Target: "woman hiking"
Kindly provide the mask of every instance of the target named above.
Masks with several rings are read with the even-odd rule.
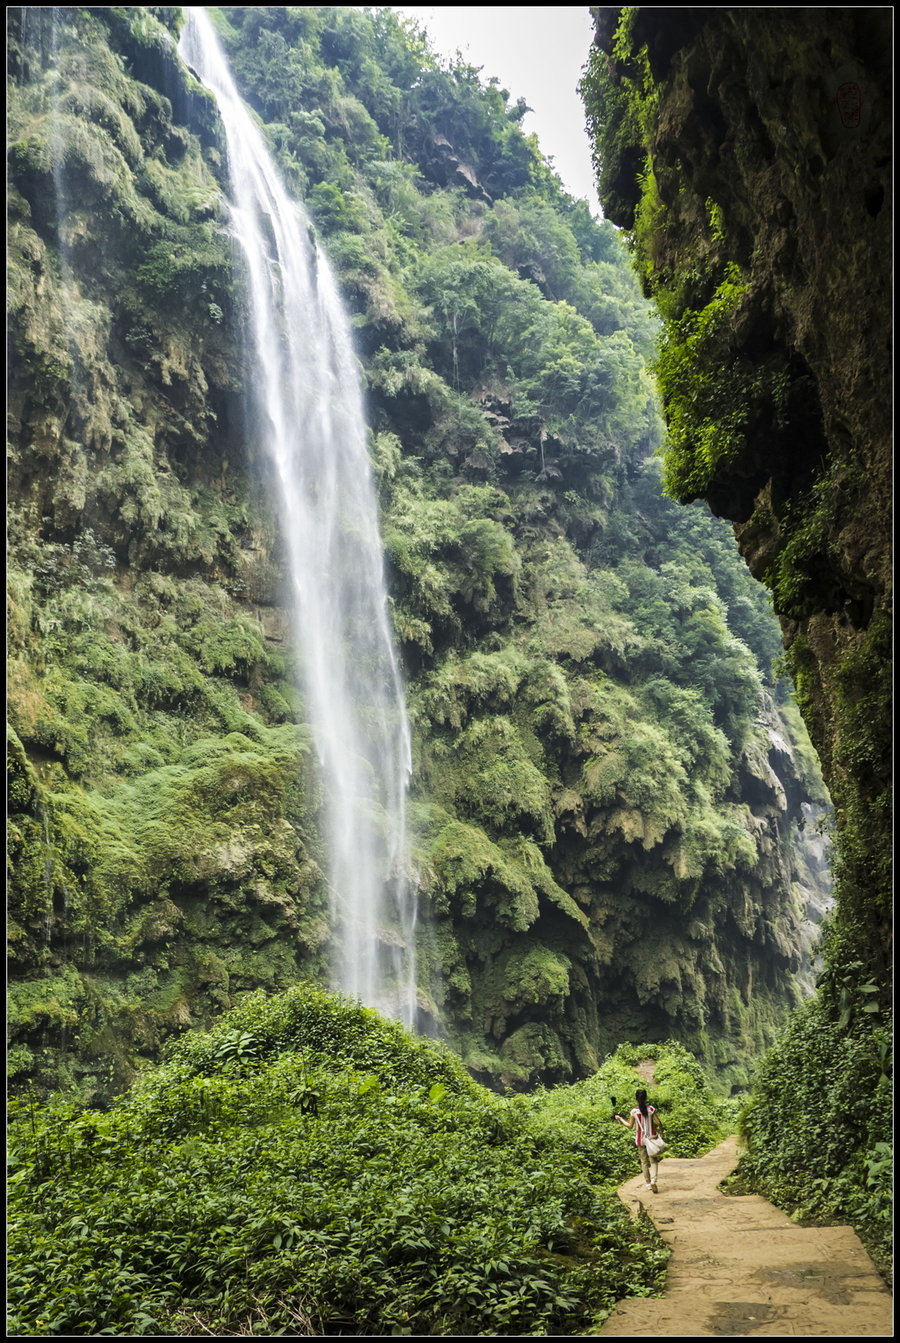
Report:
[[[647,1133],[654,1137],[662,1133],[662,1126],[655,1114],[655,1107],[647,1104],[647,1091],[640,1089],[635,1092],[635,1098],[638,1104],[630,1113],[627,1121],[618,1114],[613,1117],[628,1129],[636,1126],[636,1143],[647,1188],[654,1193],[658,1192],[657,1178],[659,1161],[658,1156],[648,1154],[644,1143]]]

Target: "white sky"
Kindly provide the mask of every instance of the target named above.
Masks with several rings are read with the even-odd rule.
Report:
[[[544,154],[550,158],[566,189],[577,199],[587,199],[595,216],[603,215],[596,194],[583,107],[576,89],[593,40],[593,23],[587,6],[487,6],[467,7],[445,6],[418,7],[392,6],[400,15],[417,18],[427,30],[434,50],[447,57],[459,50],[466,61],[480,69],[483,84],[496,75],[514,103],[522,96],[533,110],[521,122],[525,134],[536,133]]]

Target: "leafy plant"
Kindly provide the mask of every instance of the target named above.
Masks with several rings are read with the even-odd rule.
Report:
[[[859,983],[859,965],[834,989],[845,993],[844,1020],[838,1021],[825,997],[812,1000],[795,1014],[772,1050],[764,1056],[757,1067],[753,1091],[739,1122],[749,1148],[738,1169],[750,1186],[798,1215],[849,1217],[880,1261],[885,1262],[890,1235],[885,1220],[886,1199],[884,1153],[891,1134],[890,1080],[886,1031],[880,1027],[873,1049],[870,1014],[853,1012],[853,1005],[864,1007],[872,998],[867,992],[856,995],[847,986]]]
[[[301,1319],[313,1330],[527,1333],[576,1332],[603,1319],[619,1297],[658,1291],[668,1253],[646,1224],[635,1226],[606,1182],[618,1172],[602,1159],[583,1164],[590,1145],[622,1149],[615,1135],[601,1136],[589,1084],[508,1102],[477,1087],[448,1052],[361,1007],[309,986],[268,1000],[259,995],[209,1033],[184,1040],[106,1115],[37,1106],[32,1098],[13,1105],[9,1275],[12,1334],[79,1332],[177,1333],[194,1326],[228,1332],[244,1321],[267,1333],[294,1328]],[[316,1106],[297,1102],[315,1089]],[[241,1058],[240,1072],[220,1064]],[[540,1121],[551,1107],[552,1126]]]

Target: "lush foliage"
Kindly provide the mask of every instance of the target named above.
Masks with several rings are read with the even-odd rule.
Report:
[[[635,1155],[620,1127],[610,1122],[610,1088],[631,1094],[641,1079],[632,1065],[652,1052],[658,1083],[651,1091],[677,1155],[698,1154],[721,1136],[709,1087],[693,1059],[676,1043],[619,1050],[590,1082],[506,1100],[478,1088],[447,1048],[413,1037],[359,1005],[304,984],[271,999],[255,995],[206,1034],[192,1033],[107,1114],[16,1101],[11,1135],[10,1330],[13,1334],[384,1333],[539,1335],[583,1332],[602,1320],[618,1298],[658,1291],[668,1253],[647,1222],[633,1223],[611,1186],[634,1172]]]
[[[415,734],[411,861],[420,885],[421,1024],[445,1030],[476,1076],[498,1088],[587,1077],[621,1040],[680,1038],[716,1069],[721,1089],[747,1085],[751,1060],[797,997],[807,866],[797,820],[827,802],[813,757],[771,668],[779,637],[765,596],[739,563],[726,527],[662,499],[652,454],[662,434],[646,364],[657,329],[615,230],[567,196],[501,89],[464,64],[441,65],[419,30],[387,10],[245,8],[213,11],[241,85],[336,266],[353,314],[367,386],[394,624],[405,665]],[[274,991],[310,975],[328,983],[331,949],[316,762],[295,682],[293,638],[281,601],[282,554],[268,480],[246,450],[240,279],[224,234],[226,174],[214,109],[172,47],[175,11],[15,10],[11,20],[12,377],[10,602],[12,1066],[16,1081],[102,1099],[137,1076],[171,1033],[208,1022],[258,985]]]
[[[627,1133],[611,1120],[615,1112],[626,1116],[633,1107],[635,1090],[644,1088],[663,1125],[671,1157],[686,1158],[700,1156],[732,1132],[733,1101],[717,1098],[698,1060],[676,1040],[659,1043],[621,1045],[604,1060],[594,1076],[571,1085],[546,1090],[542,1088],[510,1101],[514,1112],[525,1116],[528,1129],[549,1153],[576,1151],[585,1169],[596,1182],[616,1185],[636,1174],[638,1163],[633,1132]],[[653,1081],[647,1081],[646,1068],[653,1064]]]
[[[665,324],[656,365],[668,433],[663,451],[666,488],[674,499],[706,498],[717,512],[736,520],[748,563],[771,591],[789,644],[784,661],[835,803],[836,905],[822,942],[818,1000],[801,1010],[761,1065],[745,1124],[752,1148],[739,1177],[803,1216],[850,1218],[884,1262],[888,1221],[887,1019],[891,998],[891,685],[889,429],[879,424],[877,392],[850,406],[862,377],[844,358],[860,320],[878,329],[877,303],[890,304],[880,273],[890,243],[854,203],[875,197],[863,184],[889,161],[874,152],[866,167],[835,145],[828,150],[828,185],[793,136],[805,117],[800,103],[780,104],[770,91],[801,87],[808,52],[829,47],[836,65],[857,36],[843,29],[837,11],[784,11],[786,28],[769,27],[763,45],[751,11],[680,11],[667,22],[655,9],[598,10],[598,39],[583,86],[607,215],[628,229],[635,265]],[[836,207],[842,225],[829,229],[828,286],[806,241],[808,220],[820,217],[823,200]],[[819,327],[841,332],[839,343],[823,357]],[[864,385],[878,389],[880,376],[873,363]]]
[[[836,1015],[828,988],[798,1011],[776,1045],[763,1057],[755,1077],[753,1094],[741,1116],[741,1133],[749,1147],[736,1172],[739,1178],[803,1220],[850,1219],[883,1269],[889,1269],[892,1226],[892,1143],[891,1020],[877,1003],[878,984],[858,982],[859,963],[846,966],[838,992],[840,1015]]]
[[[788,386],[787,368],[777,354],[755,362],[732,349],[739,310],[748,288],[736,265],[730,264],[708,304],[700,310],[687,308],[666,323],[657,364],[658,383],[666,410],[668,429],[665,457],[667,492],[676,499],[688,500],[703,496],[714,478],[735,466],[746,446],[748,421],[757,425],[764,414],[770,415],[772,431],[782,430]]]
[[[623,9],[615,37],[616,72],[598,47],[593,49],[581,87],[594,144],[601,193],[609,218],[629,229],[628,237],[645,292],[655,298],[664,323],[655,368],[667,429],[663,450],[666,493],[684,502],[710,496],[714,486],[728,478],[756,438],[779,439],[786,430],[793,372],[781,350],[747,344],[748,312],[756,296],[751,293],[750,268],[730,257],[721,208],[712,197],[704,202],[700,217],[690,219],[691,247],[674,257],[665,244],[672,220],[684,225],[682,201],[661,200],[651,147],[654,142],[659,91],[651,71],[647,48],[635,36],[636,8]]]
[[[224,231],[227,170],[214,105],[177,57],[175,8],[11,10],[9,742],[12,1140],[11,1281],[16,1333],[579,1333],[595,1326],[617,1298],[657,1290],[666,1255],[647,1224],[632,1225],[610,1188],[636,1171],[632,1139],[610,1121],[655,1062],[651,1092],[676,1156],[695,1156],[725,1135],[730,1109],[714,1092],[741,1091],[811,975],[799,924],[818,873],[800,823],[825,816],[829,800],[804,728],[773,665],[781,641],[767,596],[739,560],[727,526],[661,496],[660,424],[649,366],[659,328],[616,231],[566,194],[504,91],[464,63],[441,64],[421,30],[386,9],[237,7],[213,12],[240,83],[335,266],[352,311],[367,391],[394,626],[407,675],[415,758],[410,830],[420,898],[420,1024],[446,1036],[454,1054],[304,982],[328,983],[331,945],[317,768],[297,679],[270,479],[246,449],[241,281]],[[656,369],[670,410],[669,491],[695,495],[741,455],[745,403],[761,430],[780,432],[785,370],[776,358],[741,356],[747,269],[727,263],[728,219],[708,200],[691,262],[653,280],[666,326]],[[834,1134],[822,1172],[801,1168],[775,1121],[790,1103],[798,1049],[819,1020],[806,1012],[769,1060],[747,1124],[750,1175],[781,1199],[849,1207],[876,1236],[885,1223],[886,1136],[848,1096],[853,1087],[883,1089],[885,1001],[851,947],[872,929],[841,915],[827,949],[821,992],[842,1064],[824,1111]],[[865,799],[842,797],[844,881],[867,876],[887,803],[876,768],[886,704],[883,625],[876,623],[837,687],[847,761],[872,775]],[[780,607],[800,619],[838,572],[830,542],[861,488],[859,477],[836,466],[788,521],[769,576]],[[633,243],[647,283],[659,259],[666,206],[644,147],[656,104],[649,59],[637,49],[626,81],[602,91],[622,159],[644,170]],[[804,714],[826,713],[802,635],[789,655]],[[635,183],[610,159],[605,182],[625,202]],[[624,11],[617,52],[627,59],[636,11]],[[841,1172],[842,1142],[857,1143],[861,1159]]]

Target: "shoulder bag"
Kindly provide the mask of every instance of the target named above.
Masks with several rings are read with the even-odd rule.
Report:
[[[648,1118],[648,1122],[646,1126],[644,1145],[649,1157],[656,1157],[667,1149],[667,1143],[660,1133],[653,1135],[651,1131],[653,1121]]]

